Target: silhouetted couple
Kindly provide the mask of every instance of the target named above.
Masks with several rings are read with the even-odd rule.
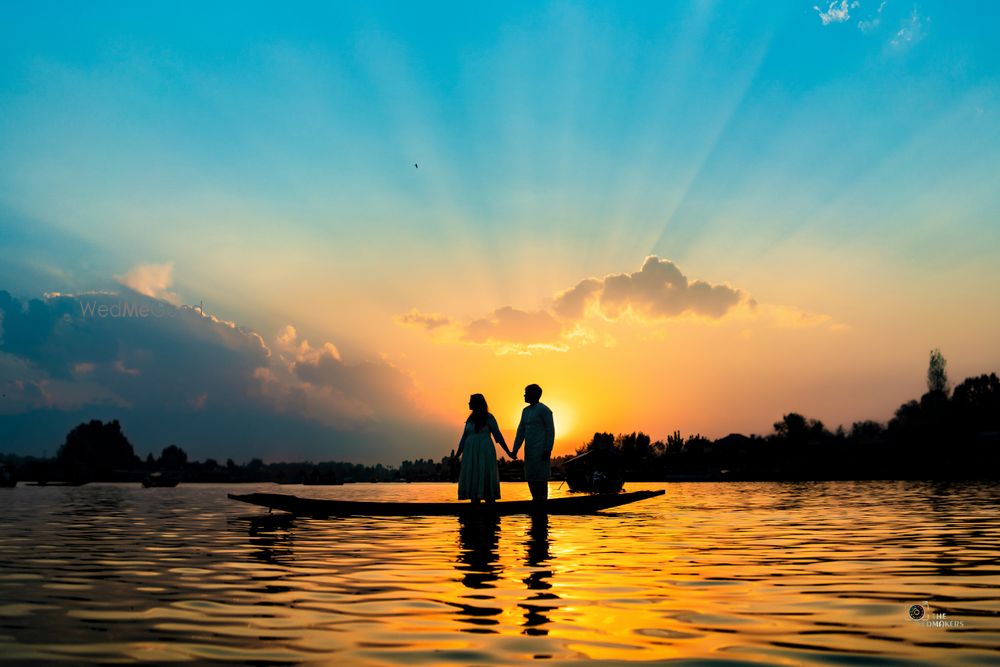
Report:
[[[461,459],[457,499],[492,502],[500,497],[499,475],[494,440],[511,459],[515,459],[523,443],[524,449],[524,474],[534,501],[544,501],[547,497],[551,454],[554,441],[554,424],[551,410],[539,401],[543,390],[536,384],[525,386],[524,401],[529,404],[523,409],[512,451],[507,446],[494,416],[489,411],[483,394],[473,394],[469,401],[470,414],[466,422],[457,452]]]

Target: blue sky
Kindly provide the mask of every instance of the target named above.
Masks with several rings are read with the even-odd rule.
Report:
[[[857,332],[856,357],[879,359],[890,345],[884,313],[895,311],[907,354],[939,344],[963,349],[955,364],[972,372],[999,362],[986,341],[995,329],[1000,243],[998,83],[997,4],[887,2],[645,3],[364,4],[281,8],[269,4],[7,6],[0,27],[0,287],[20,298],[120,287],[121,277],[134,266],[170,264],[172,288],[186,302],[207,301],[218,316],[272,337],[289,323],[312,340],[333,340],[346,360],[429,354],[397,331],[392,318],[412,308],[474,318],[506,305],[531,310],[585,277],[636,270],[648,254],[668,258],[698,279],[736,284],[761,301],[827,315]],[[394,360],[417,382],[437,386],[414,361]]]

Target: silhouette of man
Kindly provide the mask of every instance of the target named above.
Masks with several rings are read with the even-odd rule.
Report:
[[[552,412],[547,406],[539,402],[542,394],[542,388],[536,384],[531,384],[524,388],[524,401],[530,405],[523,409],[511,455],[514,459],[523,443],[525,451],[524,460],[524,472],[533,500],[542,501],[547,499],[548,482],[550,474],[550,461],[554,440],[554,426]]]

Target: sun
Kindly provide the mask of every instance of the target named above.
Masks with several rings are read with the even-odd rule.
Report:
[[[575,411],[570,403],[559,401],[552,403],[546,403],[553,413],[553,419],[557,443],[564,442],[569,438],[574,437],[574,429],[576,422],[575,415]]]

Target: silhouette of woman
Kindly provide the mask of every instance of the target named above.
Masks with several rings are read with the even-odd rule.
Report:
[[[500,497],[499,477],[494,439],[510,457],[510,453],[493,415],[489,413],[487,403],[482,394],[473,394],[469,401],[470,414],[466,422],[456,455],[462,458],[458,486],[458,500],[468,499],[475,503],[484,500],[491,502]]]

